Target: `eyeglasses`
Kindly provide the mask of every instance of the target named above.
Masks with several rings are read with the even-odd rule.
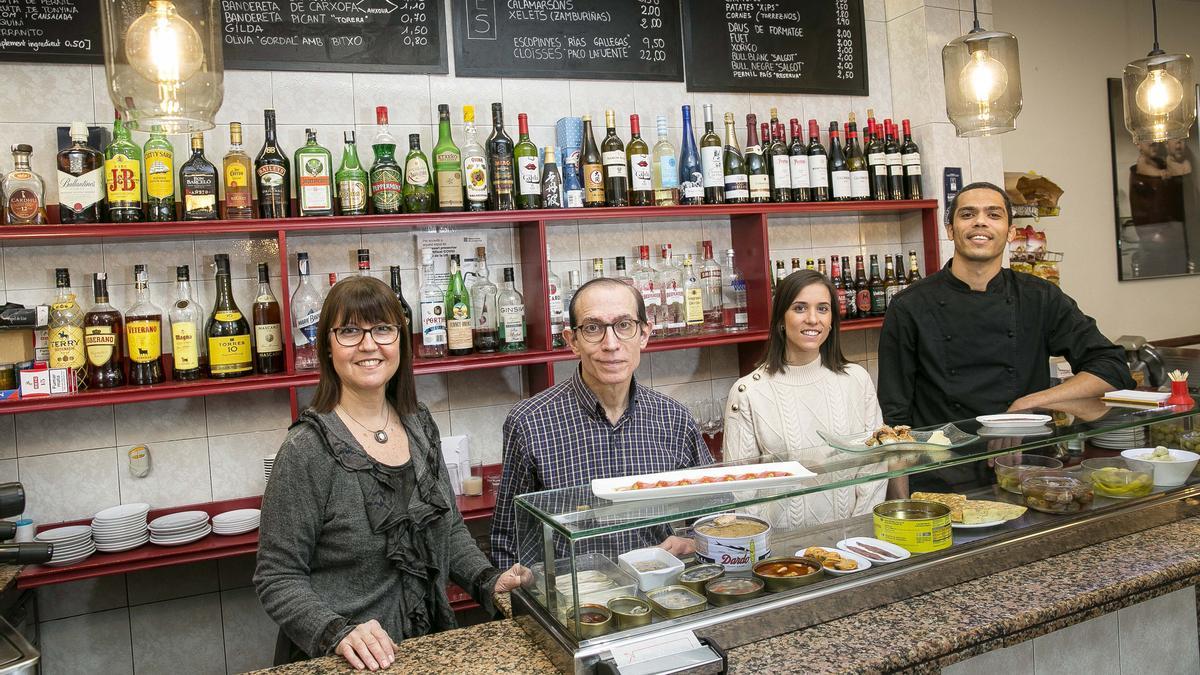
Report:
[[[345,347],[354,347],[360,345],[368,331],[377,345],[389,345],[397,341],[400,335],[400,327],[393,324],[379,324],[366,329],[355,326],[344,326],[332,329],[332,333],[339,344]]]
[[[598,343],[603,341],[608,328],[612,328],[614,334],[618,339],[627,341],[632,339],[640,333],[640,323],[632,319],[623,319],[613,323],[590,322],[570,327],[577,332],[589,343]]]

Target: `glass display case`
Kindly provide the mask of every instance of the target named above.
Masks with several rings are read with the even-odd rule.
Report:
[[[945,436],[913,433],[920,440],[866,447],[860,439],[829,438],[826,445],[666,476],[638,476],[516,497],[518,558],[532,571],[532,582],[513,593],[514,616],[562,669],[573,672],[657,672],[653,666],[635,666],[639,653],[660,659],[683,644],[683,660],[720,662],[722,650],[803,628],[1029,562],[1200,513],[1200,474],[1185,444],[1200,441],[1198,409],[1113,407],[1099,400],[1065,402],[1023,427],[986,425],[972,418],[944,426]],[[694,538],[696,554],[678,558],[653,546],[672,534]],[[1167,446],[1170,457],[1149,457],[1157,445]],[[845,504],[858,504],[845,517],[821,517],[846,510]],[[907,498],[886,500],[885,492]]]

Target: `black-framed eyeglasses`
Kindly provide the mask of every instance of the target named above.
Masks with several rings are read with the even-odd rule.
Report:
[[[597,343],[602,342],[607,331],[611,327],[615,336],[619,339],[625,341],[631,340],[640,333],[640,322],[633,319],[623,319],[612,323],[587,322],[570,328],[579,334],[589,343]]]
[[[400,327],[394,324],[378,324],[367,329],[356,326],[342,326],[331,330],[337,342],[343,347],[354,347],[360,344],[369,331],[375,343],[379,345],[389,345],[397,341],[400,335]]]

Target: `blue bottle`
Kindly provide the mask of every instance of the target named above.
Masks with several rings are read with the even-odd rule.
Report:
[[[682,108],[683,125],[681,154],[679,158],[680,204],[687,205],[699,205],[703,204],[704,191],[702,166],[692,127],[690,106],[685,104]]]
[[[577,156],[572,157],[568,157],[562,173],[563,191],[565,198],[565,202],[564,206],[567,208],[582,208],[584,205],[584,192],[578,171]]]

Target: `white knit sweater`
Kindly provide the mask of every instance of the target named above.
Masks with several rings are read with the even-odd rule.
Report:
[[[825,473],[820,468],[830,459],[846,453],[829,447],[816,433],[818,429],[843,436],[876,430],[883,422],[873,383],[866,369],[851,363],[842,375],[829,370],[817,359],[809,364],[788,367],[782,372],[769,376],[763,367],[738,380],[730,390],[724,417],[724,460],[730,461],[772,454],[782,459],[799,461],[820,476],[812,480],[825,484],[843,481],[858,475],[873,474],[883,469],[877,464]],[[881,480],[778,501],[753,509],[768,519],[775,528],[800,529],[867,513],[885,498],[887,480]]]

